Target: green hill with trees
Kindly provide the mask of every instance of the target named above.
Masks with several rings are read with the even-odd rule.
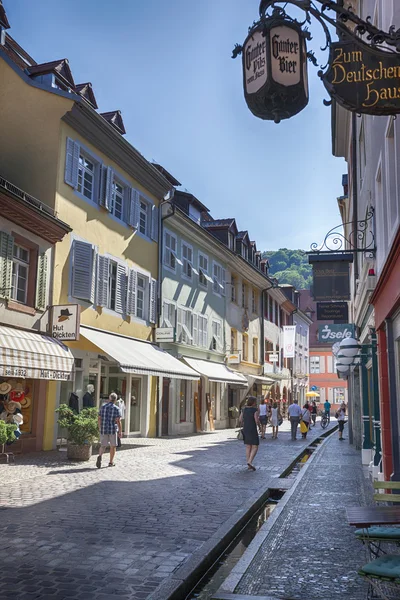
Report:
[[[297,289],[309,289],[312,282],[312,271],[311,266],[308,262],[308,256],[304,250],[291,250],[286,248],[282,248],[277,251],[265,251],[262,257],[268,259],[270,265],[269,274],[278,279],[279,283],[285,283],[293,285]]]

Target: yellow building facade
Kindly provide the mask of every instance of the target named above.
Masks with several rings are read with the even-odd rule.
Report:
[[[198,378],[190,369],[151,344],[158,314],[159,206],[172,187],[162,173],[125,140],[122,118],[118,111],[99,114],[91,84],[75,85],[67,60],[38,65],[7,35],[4,44],[0,46],[0,109],[2,121],[0,132],[0,174],[55,209],[58,218],[69,224],[71,231],[56,246],[49,272],[51,293],[50,305],[80,305],[80,339],[66,344],[74,354],[75,368],[72,380],[47,384],[44,449],[54,448],[57,436],[54,411],[60,402],[76,407],[100,405],[113,390],[119,392],[125,435],[156,436],[156,415],[159,402],[160,377]]]

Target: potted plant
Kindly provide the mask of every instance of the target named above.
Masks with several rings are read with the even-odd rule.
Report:
[[[237,406],[233,406],[229,408],[230,416],[229,423],[231,428],[235,428],[237,425],[237,420],[239,416],[239,410]]]
[[[98,412],[97,408],[83,408],[79,414],[73,411],[70,407],[65,404],[61,404],[57,410],[58,414],[58,424],[63,428],[67,430],[67,457],[72,460],[83,461],[89,460],[92,454],[92,444],[99,439],[98,418]]]
[[[17,437],[13,434],[17,429],[17,425],[7,423],[1,420],[0,421],[0,446],[2,446],[7,443],[11,443],[15,441]]]

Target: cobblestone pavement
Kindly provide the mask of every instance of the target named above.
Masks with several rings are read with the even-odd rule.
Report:
[[[117,453],[117,467],[96,469],[94,456],[88,463],[72,463],[66,460],[65,452],[38,453],[16,458],[16,465],[0,464],[0,565],[0,598],[76,600],[139,600],[144,599],[191,556],[230,517],[254,494],[264,492],[270,480],[280,474],[312,439],[322,432],[318,424],[307,441],[290,442],[289,432],[281,432],[277,440],[271,440],[271,434],[262,442],[255,463],[259,469],[254,473],[247,471],[244,459],[244,447],[233,430],[169,439],[128,439]]]
[[[365,599],[367,586],[356,571],[369,560],[365,548],[354,536],[354,529],[347,524],[345,506],[365,505],[371,503],[373,491],[370,482],[362,468],[360,452],[355,450],[346,442],[339,443],[335,434],[317,452],[304,475],[265,539],[234,591],[237,594],[296,600],[316,600],[336,598],[354,600]],[[237,569],[240,573],[240,562]]]

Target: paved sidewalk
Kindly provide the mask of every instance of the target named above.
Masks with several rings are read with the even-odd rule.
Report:
[[[263,494],[271,480],[281,474],[311,440],[322,432],[319,424],[306,441],[291,442],[289,432],[280,432],[279,439],[262,441],[255,463],[258,469],[254,474],[246,470],[244,458],[244,444],[238,441],[233,430],[173,439],[125,439],[123,450],[118,452],[116,468],[95,469],[95,457],[88,463],[69,463],[63,452],[40,453],[16,458],[16,466],[0,464],[0,565],[0,598],[76,600],[144,600],[183,565],[226,526],[228,520],[237,514],[243,516],[243,509],[252,497]]]
[[[216,599],[236,598],[257,598],[301,600],[330,600],[336,598],[352,600],[365,600],[367,587],[356,571],[369,560],[365,548],[354,536],[354,528],[347,525],[345,507],[370,504],[372,500],[372,486],[362,467],[360,452],[349,446],[347,441],[340,443],[336,434],[321,445],[308,464],[306,470],[281,511],[272,525],[267,521],[232,572],[215,596]]]

